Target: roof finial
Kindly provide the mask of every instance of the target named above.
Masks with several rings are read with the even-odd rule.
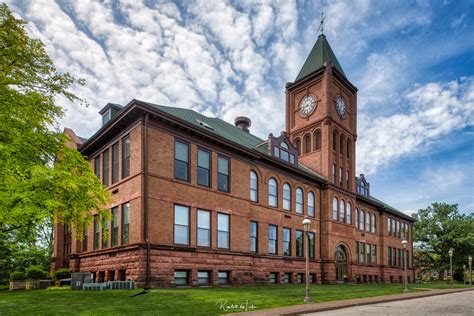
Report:
[[[319,32],[320,30],[320,34],[324,34],[324,22],[326,17],[322,11],[321,14],[321,18],[320,23],[318,29]]]

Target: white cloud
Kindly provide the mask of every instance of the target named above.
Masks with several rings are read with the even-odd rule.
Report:
[[[357,142],[358,148],[357,162],[359,172],[368,174],[376,172],[378,168],[387,164],[392,161],[404,156],[416,154],[429,147],[429,145],[440,137],[454,131],[474,124],[474,76],[446,83],[435,82],[419,85],[402,95],[402,101],[410,107],[409,113],[392,115],[387,117],[372,117],[365,115],[359,116],[359,128],[360,134]]]

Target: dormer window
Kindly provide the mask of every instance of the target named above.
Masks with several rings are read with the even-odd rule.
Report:
[[[104,125],[108,123],[123,107],[122,106],[118,104],[108,103],[105,107],[100,110],[99,114],[103,115],[102,116],[102,125]]]
[[[370,185],[366,180],[363,174],[359,174],[361,175],[357,178],[356,176],[356,179],[357,193],[361,195],[369,197],[370,195]]]
[[[286,133],[282,133],[281,137],[275,138],[271,133],[268,141],[269,145],[269,154],[288,163],[295,165],[297,164],[297,148],[293,147],[287,138]]]
[[[102,119],[102,125],[105,125],[112,117],[111,109],[109,109],[103,114]]]

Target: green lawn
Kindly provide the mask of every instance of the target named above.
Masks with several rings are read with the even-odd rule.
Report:
[[[153,290],[147,294],[133,298],[129,298],[129,294],[141,292],[140,290],[128,291],[83,292],[66,289],[55,289],[32,291],[0,292],[0,315],[97,315],[144,315],[216,315],[226,312],[220,306],[242,305],[253,306],[257,309],[302,304],[304,296],[304,285],[267,285],[265,286],[246,286],[201,288],[195,289],[165,289]],[[316,302],[321,302],[402,293],[404,287],[399,284],[379,285],[315,285],[311,287],[313,296]],[[450,288],[445,284],[417,284],[412,286],[420,290],[424,288]],[[463,287],[462,283],[454,287]]]

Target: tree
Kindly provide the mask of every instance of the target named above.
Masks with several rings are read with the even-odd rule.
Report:
[[[474,214],[467,215],[459,213],[457,204],[434,203],[425,209],[421,209],[413,216],[415,220],[413,231],[413,237],[417,250],[417,257],[422,259],[419,264],[429,263],[434,270],[442,271],[449,268],[450,261],[448,252],[450,248],[454,248],[453,259],[453,270],[462,269],[462,265],[466,264],[469,256],[474,254]]]
[[[65,145],[65,135],[59,130],[58,121],[64,114],[63,109],[55,103],[59,96],[83,106],[85,102],[68,90],[74,84],[84,84],[83,80],[77,80],[68,73],[63,74],[56,70],[41,41],[29,38],[24,27],[27,22],[14,18],[6,4],[0,4],[0,123],[0,221],[0,233],[16,231],[23,236],[27,236],[39,226],[49,220],[53,222],[61,221],[75,227],[79,235],[90,222],[94,209],[103,217],[109,216],[104,207],[110,200],[110,194],[92,171],[88,163],[78,151]]]

